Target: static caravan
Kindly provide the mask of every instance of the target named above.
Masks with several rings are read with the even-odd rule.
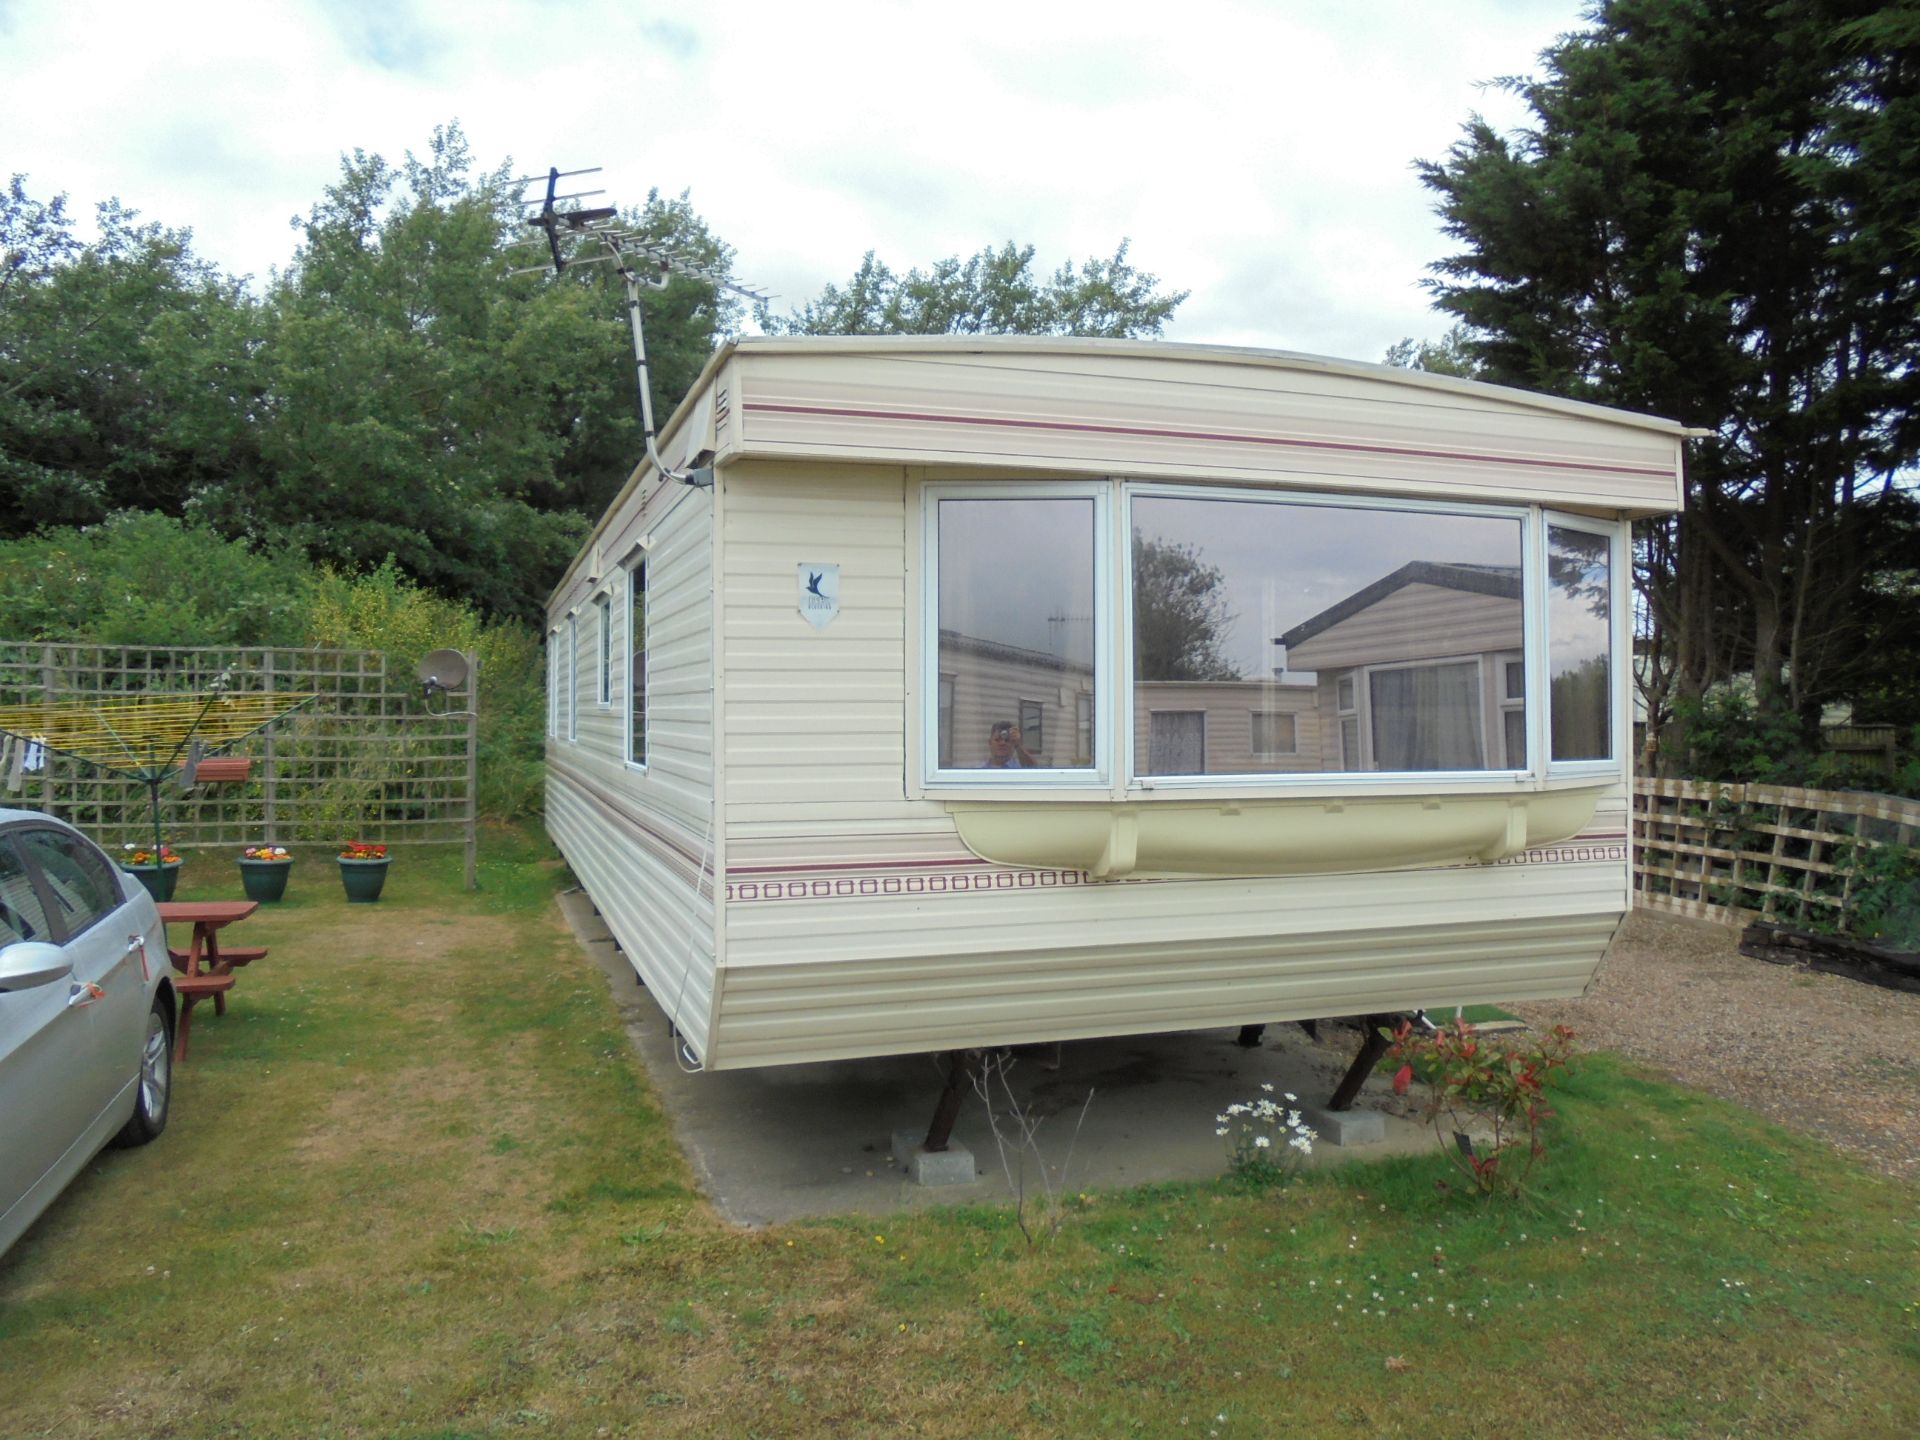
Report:
[[[660,438],[661,464],[635,473],[551,597],[548,825],[627,956],[698,1062],[716,1069],[1577,995],[1589,981],[1629,903],[1629,521],[1680,505],[1682,428],[1667,421],[1424,373],[1265,351],[1116,340],[855,337],[740,340],[717,353]]]

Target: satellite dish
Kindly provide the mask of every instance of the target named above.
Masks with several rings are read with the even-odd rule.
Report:
[[[426,697],[430,699],[435,691],[450,691],[458,689],[465,683],[468,675],[468,660],[462,652],[452,649],[441,649],[429,653],[418,664],[416,674]]]

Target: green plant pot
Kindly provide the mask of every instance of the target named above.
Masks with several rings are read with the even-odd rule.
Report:
[[[379,899],[391,858],[371,860],[356,860],[342,859],[338,861],[348,903],[374,903]]]
[[[253,860],[242,858],[238,862],[245,895],[250,900],[265,903],[277,902],[283,898],[293,860]]]
[[[157,902],[171,901],[176,889],[181,862],[176,861],[170,864],[155,866],[141,866],[121,865],[122,870],[135,877]]]

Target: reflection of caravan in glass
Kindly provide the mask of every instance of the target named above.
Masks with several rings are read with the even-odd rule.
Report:
[[[1016,339],[843,338],[740,341],[716,354],[662,440],[669,463],[712,467],[710,490],[637,472],[554,593],[550,608],[549,827],[624,949],[696,1056],[720,1068],[1577,994],[1628,904],[1627,522],[1678,506],[1681,429],[1668,422],[1443,377],[1273,353],[1162,344]]]

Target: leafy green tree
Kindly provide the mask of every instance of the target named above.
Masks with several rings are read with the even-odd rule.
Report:
[[[1468,327],[1462,349],[1490,379],[1675,417],[1712,433],[1691,449],[1684,517],[1647,530],[1640,561],[1656,626],[1652,658],[1686,707],[1727,674],[1751,670],[1759,711],[1790,715],[1810,731],[1822,703],[1867,683],[1877,662],[1861,645],[1875,581],[1912,536],[1911,468],[1920,449],[1920,168],[1920,4],[1827,0],[1730,6],[1705,0],[1600,0],[1586,25],[1547,51],[1541,77],[1504,82],[1531,107],[1530,127],[1507,136],[1476,117],[1445,159],[1419,165],[1458,251],[1434,266],[1436,303]]]
[[[1137,338],[1157,336],[1188,291],[1163,292],[1157,276],[1137,270],[1128,260],[1128,242],[1122,241],[1110,259],[1063,264],[1051,277],[1042,277],[1034,268],[1035,248],[1007,243],[996,250],[988,246],[969,258],[948,257],[925,271],[915,268],[900,276],[869,251],[845,287],[828,284],[817,298],[785,317],[773,317],[763,306],[758,319],[769,333],[799,335],[958,334],[1010,334]]]
[[[306,643],[314,574],[305,557],[283,545],[258,549],[154,512],[123,511],[94,526],[47,528],[34,535],[0,541],[0,615],[5,615],[4,638],[157,646],[296,645]]]
[[[1466,378],[1482,378],[1480,366],[1468,349],[1471,338],[1465,326],[1457,324],[1449,328],[1439,341],[1420,341],[1407,337],[1389,347],[1384,357],[1385,363],[1396,367]]]
[[[1224,575],[1218,567],[1208,564],[1196,545],[1146,537],[1136,530],[1133,539],[1133,596],[1136,675],[1145,681],[1228,681],[1242,678],[1237,667],[1221,652],[1235,617],[1223,595]]]
[[[533,616],[594,518],[625,480],[641,455],[633,359],[622,286],[604,267],[577,267],[555,278],[506,276],[536,252],[506,248],[525,235],[506,165],[479,174],[457,124],[436,129],[428,154],[396,166],[360,150],[343,157],[340,177],[298,225],[302,243],[265,302],[259,466],[199,486],[190,507],[219,530],[258,541],[285,536],[317,560],[359,571],[393,558],[403,573],[443,595],[470,599],[487,614]],[[690,385],[724,324],[737,323],[738,311],[718,302],[711,284],[677,281],[643,297],[650,356],[663,416]],[[624,219],[649,237],[723,271],[730,257],[686,202],[654,197]]]
[[[16,174],[0,200],[0,535],[19,535],[47,526],[96,523],[117,510],[132,507],[178,511],[195,488],[209,477],[244,467],[249,446],[243,397],[251,392],[258,333],[257,311],[239,286],[193,256],[190,233],[146,222],[113,200],[98,206],[99,239],[85,245],[75,237],[64,196],[37,202]]]
[[[558,502],[597,518],[644,453],[638,416],[637,383],[624,285],[610,265],[567,269],[558,288],[568,293],[573,304],[565,311],[592,334],[575,334],[577,343],[591,346],[590,364],[575,365],[569,389],[555,392],[552,422],[569,443],[557,466]],[[641,305],[656,424],[663,425],[693,386],[715,347],[739,330],[745,309],[733,293],[690,275],[676,274],[664,288],[642,287]],[[670,200],[651,190],[642,206],[621,212],[621,224],[648,243],[681,256],[709,273],[731,276],[735,252],[715,235],[692,206],[687,191]]]

